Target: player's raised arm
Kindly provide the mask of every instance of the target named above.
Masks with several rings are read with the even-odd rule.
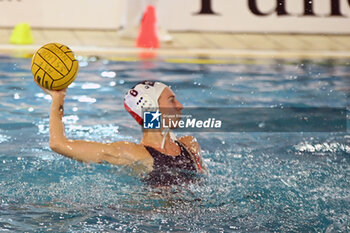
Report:
[[[52,100],[50,114],[50,120],[49,124],[50,128],[50,148],[54,151],[67,157],[84,162],[92,162],[99,163],[103,161],[118,165],[130,165],[136,161],[145,159],[139,155],[145,154],[138,148],[141,147],[133,143],[123,141],[112,143],[103,143],[79,140],[70,140],[65,135],[64,125],[62,121],[64,114],[64,103],[66,90],[57,91],[45,90],[46,93],[51,94]]]
[[[60,91],[48,91],[52,97],[52,101],[51,105],[49,126],[50,128],[50,148],[54,151],[63,155],[80,161],[89,162],[96,162],[98,163],[102,161],[104,154],[110,150],[110,145],[99,143],[88,142],[78,141],[73,141],[66,138],[65,133],[64,125],[62,121],[64,114],[64,102],[66,91],[62,90]]]
[[[64,127],[62,120],[64,113],[64,104],[66,89],[74,80],[77,75],[78,69],[78,63],[74,55],[73,51],[66,46],[58,43],[48,43],[37,50],[32,59],[31,68],[33,75],[33,79],[41,89],[52,97],[52,101],[50,113],[50,148],[54,151],[63,155],[80,161],[89,162],[100,162],[104,160],[116,164],[130,164],[140,158],[125,153],[133,146],[126,142],[119,142],[111,144],[102,143],[78,140],[70,140],[66,138]]]

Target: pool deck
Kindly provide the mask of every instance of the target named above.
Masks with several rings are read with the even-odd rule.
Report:
[[[213,58],[222,59],[245,58],[293,58],[297,59],[318,58],[350,58],[350,35],[318,35],[312,34],[308,35],[294,34],[258,34],[236,33],[198,32],[170,32],[174,40],[170,43],[161,43],[161,47],[157,51],[157,55],[175,58]],[[34,44],[30,45],[13,45],[8,42],[12,32],[12,28],[0,28],[0,54],[32,53],[44,44],[51,42],[58,42],[67,45],[73,49],[77,55],[90,55],[105,56],[123,59],[131,59],[137,57],[141,50],[135,47],[135,41],[121,38],[117,34],[117,30],[86,30],[52,29],[32,29],[34,40]]]

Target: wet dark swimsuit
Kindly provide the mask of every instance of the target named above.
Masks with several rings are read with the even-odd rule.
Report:
[[[176,156],[170,156],[162,153],[152,147],[144,146],[154,159],[153,171],[143,180],[147,183],[153,185],[176,185],[188,182],[194,179],[197,170],[196,165],[188,151],[186,150],[182,144],[176,141],[179,146],[181,150],[180,154]]]

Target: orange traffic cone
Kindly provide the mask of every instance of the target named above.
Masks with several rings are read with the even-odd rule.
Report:
[[[143,16],[140,28],[138,37],[136,42],[136,46],[140,48],[159,48],[159,39],[157,33],[157,27],[156,18],[155,7],[151,5],[149,5],[146,10]]]

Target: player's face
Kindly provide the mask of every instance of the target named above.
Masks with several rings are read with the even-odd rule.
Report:
[[[177,100],[175,95],[173,91],[170,88],[166,87],[163,91],[158,100],[159,107],[162,114],[162,118],[165,118],[168,122],[168,120],[175,121],[179,121],[181,118],[181,111],[183,108],[182,104]]]

